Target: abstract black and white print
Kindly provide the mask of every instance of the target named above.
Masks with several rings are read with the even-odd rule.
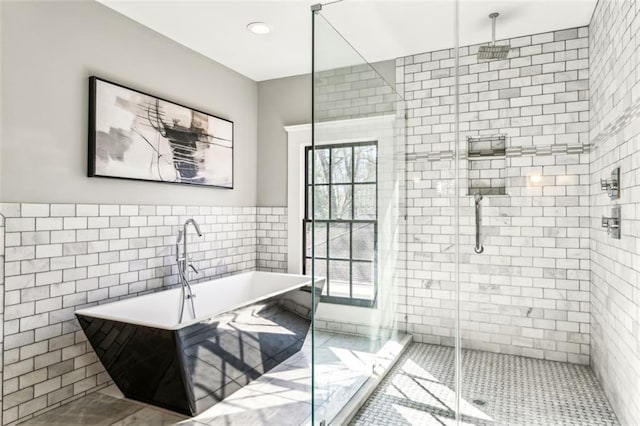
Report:
[[[89,175],[213,186],[228,188],[233,188],[233,122],[223,119],[146,94],[91,76],[90,83],[91,96],[89,166]]]

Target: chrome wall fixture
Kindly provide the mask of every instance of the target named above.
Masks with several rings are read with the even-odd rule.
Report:
[[[611,173],[611,177],[608,179],[601,179],[601,189],[606,191],[609,196],[611,200],[619,199],[620,195],[620,167],[614,169]]]
[[[479,194],[475,194],[474,198],[475,202],[475,226],[476,230],[475,239],[475,245],[474,249],[475,253],[480,254],[484,251],[484,248],[480,242],[480,202],[483,197]]]
[[[621,237],[620,227],[621,221],[621,211],[619,206],[617,206],[612,208],[611,213],[611,217],[602,217],[602,227],[607,229],[607,234],[611,237],[615,239],[620,239]]]
[[[190,284],[189,275],[189,269],[198,274],[199,272],[190,260],[188,252],[188,248],[187,231],[190,224],[194,227],[199,237],[202,237],[203,235],[198,224],[193,218],[189,218],[185,222],[182,230],[179,230],[178,236],[176,242],[176,261],[180,279],[182,286],[182,302],[179,308],[179,322],[183,322],[184,306],[190,300],[192,319],[196,318],[195,306],[194,301],[195,295]],[[180,255],[179,245],[182,240],[183,245],[182,258]]]
[[[496,21],[500,13],[494,12],[489,15],[489,17],[492,21],[492,42],[489,44],[480,46],[478,52],[477,56],[479,60],[498,60],[506,59],[510,51],[510,45],[497,45],[495,40],[496,28]]]

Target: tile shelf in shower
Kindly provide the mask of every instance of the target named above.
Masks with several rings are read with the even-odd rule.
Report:
[[[477,194],[485,196],[506,196],[506,187],[500,187],[488,188],[484,187],[476,188],[468,187],[468,195],[473,196]]]
[[[506,155],[506,135],[495,135],[493,136],[467,137],[467,144],[468,174],[468,195],[506,195],[506,173],[505,169]]]

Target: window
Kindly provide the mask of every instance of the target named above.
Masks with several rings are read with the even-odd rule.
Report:
[[[327,280],[321,300],[328,302],[374,307],[377,293],[377,146],[375,142],[315,146],[315,260],[316,276],[326,276]],[[307,147],[305,158],[306,181],[305,188],[304,243],[304,273],[311,274],[312,253],[311,249],[312,181],[312,149]]]

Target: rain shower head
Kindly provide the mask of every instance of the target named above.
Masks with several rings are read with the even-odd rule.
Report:
[[[480,47],[477,55],[478,59],[483,60],[491,60],[506,59],[510,50],[510,46],[506,45],[486,45]]]
[[[493,13],[488,16],[492,21],[492,41],[490,44],[481,46],[478,51],[477,58],[480,60],[491,60],[506,59],[509,53],[510,49],[510,45],[495,45],[495,34],[496,20],[500,13]]]

